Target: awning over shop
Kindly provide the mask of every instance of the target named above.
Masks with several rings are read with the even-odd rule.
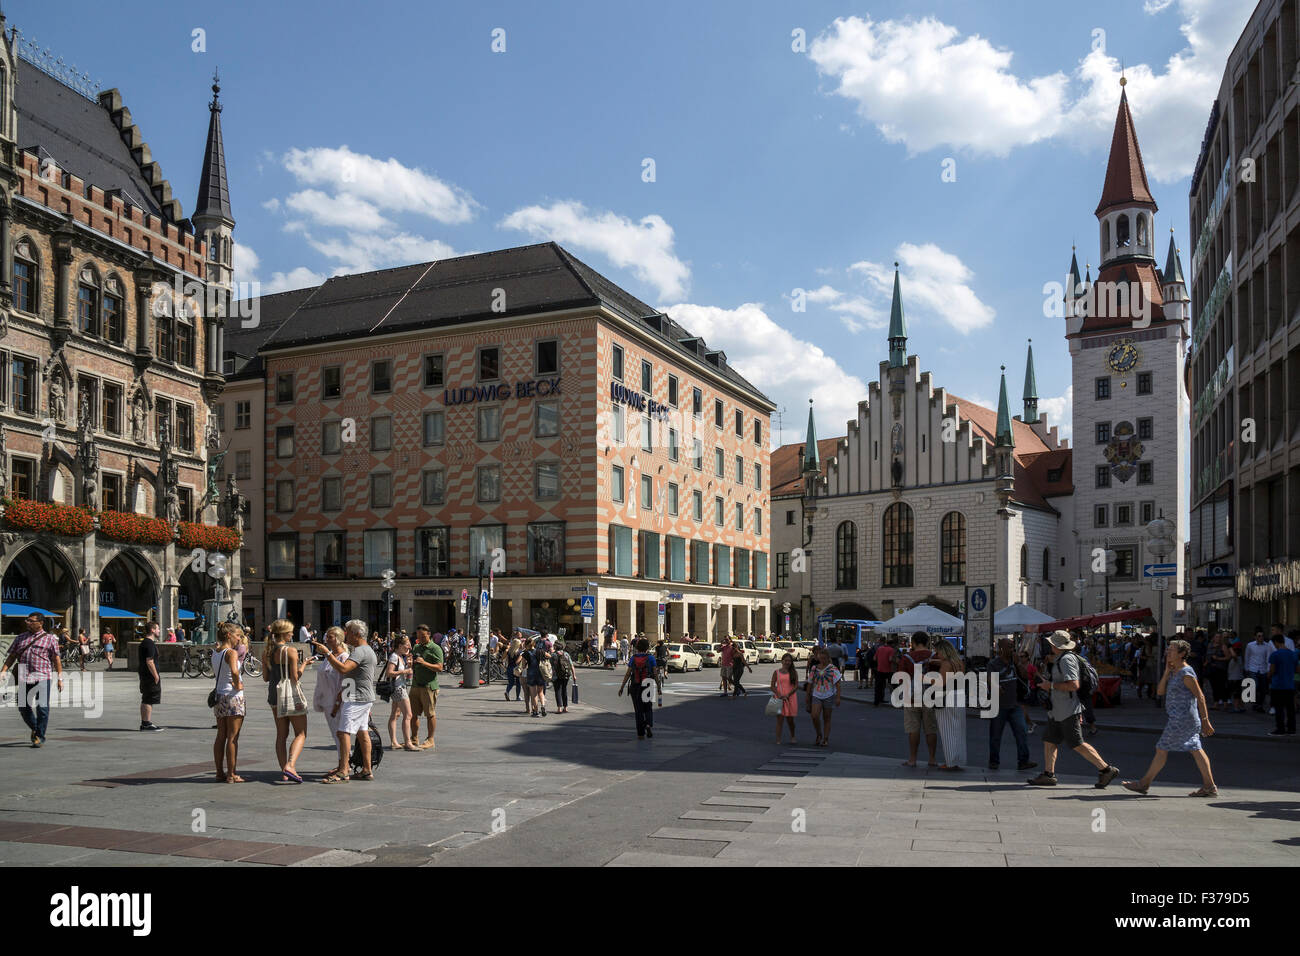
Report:
[[[99,608],[99,617],[102,619],[142,619],[143,615],[117,608],[101,605]]]
[[[178,610],[178,620],[194,620],[197,616],[194,612],[183,609]]]
[[[63,613],[57,613],[37,607],[20,604],[10,603],[4,603],[0,609],[0,616],[7,617],[26,617],[31,614],[36,613],[48,617],[61,617]]]
[[[1079,628],[1099,627],[1112,623],[1127,621],[1141,621],[1154,616],[1150,608],[1114,611],[1093,615],[1085,615],[1031,625],[1026,628],[1027,632],[1038,633]]]

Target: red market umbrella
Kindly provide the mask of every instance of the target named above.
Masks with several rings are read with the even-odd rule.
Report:
[[[1026,628],[1027,632],[1043,633],[1058,630],[1070,630],[1076,628],[1087,627],[1092,619],[1092,615],[1082,615],[1059,620],[1031,625]]]
[[[1088,626],[1097,627],[1129,620],[1144,620],[1154,617],[1152,610],[1148,608],[1106,612],[1092,616]]]

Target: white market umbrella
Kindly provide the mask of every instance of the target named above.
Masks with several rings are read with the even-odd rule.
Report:
[[[941,635],[958,635],[963,633],[965,628],[964,621],[930,605],[920,604],[875,627],[874,631],[886,633],[910,633],[918,631]]]
[[[994,619],[994,632],[998,634],[1022,633],[1031,625],[1053,622],[1055,618],[1023,603],[1016,603],[996,612]]]

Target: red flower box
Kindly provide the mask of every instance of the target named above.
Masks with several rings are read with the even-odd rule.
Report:
[[[24,530],[69,536],[84,536],[92,530],[92,514],[87,509],[59,504],[7,498],[3,500],[5,505],[5,521],[9,526]]]
[[[232,554],[239,549],[241,541],[240,535],[232,528],[189,522],[180,522],[178,526],[180,533],[179,546],[187,551],[198,549]]]
[[[139,514],[110,511],[99,512],[100,534],[109,539],[133,544],[164,545],[172,539],[173,533],[171,526],[163,519]]]

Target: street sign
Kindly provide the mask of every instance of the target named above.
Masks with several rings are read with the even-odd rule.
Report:
[[[488,615],[490,612],[490,593],[485,590],[481,591],[480,600],[480,610],[483,615]]]
[[[970,597],[969,601],[971,610],[976,613],[981,612],[987,607],[988,601],[987,593],[981,588],[975,588],[970,591]]]
[[[992,657],[992,648],[994,590],[992,586],[967,586],[965,590],[965,649],[969,656]]]
[[[1218,588],[1230,586],[1233,579],[1227,576],[1198,576],[1195,580],[1195,586],[1199,588]]]
[[[462,589],[460,601],[460,614],[464,615],[467,613],[468,589]]]
[[[1143,578],[1164,577],[1169,577],[1176,576],[1177,572],[1177,567],[1176,563],[1167,563],[1163,564],[1145,564],[1143,567]]]
[[[580,599],[581,614],[585,620],[589,622],[594,616],[596,608],[596,599],[594,595],[583,595]]]
[[[1168,590],[1169,586],[1168,576],[1164,576],[1162,577],[1153,577],[1150,582],[1152,590]]]

